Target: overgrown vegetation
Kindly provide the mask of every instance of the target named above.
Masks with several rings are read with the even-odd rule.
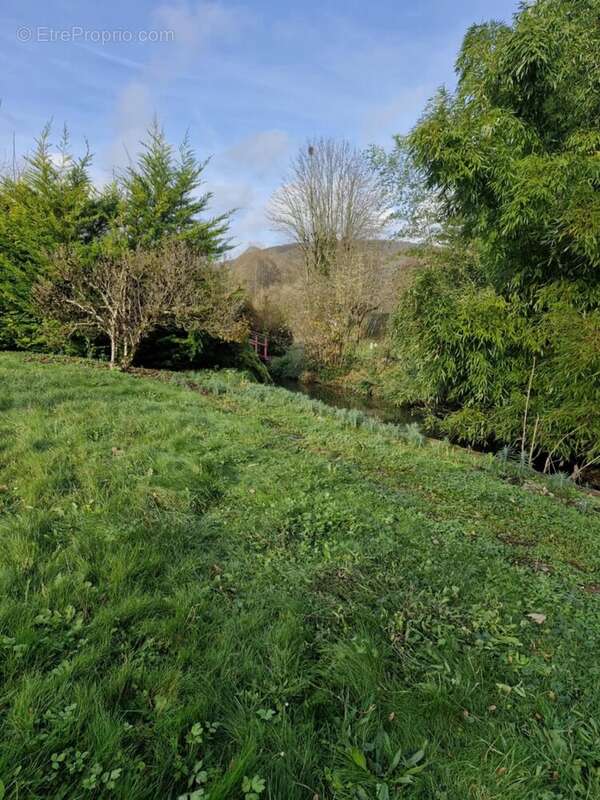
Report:
[[[269,212],[273,225],[297,245],[301,255],[297,296],[286,308],[290,326],[303,346],[308,360],[319,367],[344,367],[352,356],[358,342],[365,334],[369,316],[381,308],[383,283],[384,245],[377,239],[383,236],[388,210],[388,195],[366,156],[347,142],[327,139],[311,140],[292,160],[289,175],[272,199]]]
[[[204,332],[225,339],[241,340],[247,332],[247,325],[241,314],[241,300],[238,293],[228,291],[225,283],[209,262],[196,254],[185,242],[164,240],[152,249],[137,249],[99,258],[91,266],[61,249],[55,256],[51,276],[38,283],[33,293],[39,309],[50,319],[63,323],[67,335],[75,333],[105,335],[110,341],[110,367],[117,363],[125,369],[132,364],[143,341],[159,329],[185,330],[190,334]]]
[[[396,169],[404,191],[407,173],[412,176],[418,212],[410,218],[430,223],[425,232],[438,244],[429,256],[430,270],[420,273],[411,292],[403,298],[395,325],[396,352],[401,362],[396,393],[398,401],[421,401],[442,408],[445,430],[464,441],[486,443],[500,441],[519,448],[528,461],[543,457],[548,468],[571,464],[579,474],[600,459],[600,199],[600,110],[597,61],[600,44],[597,21],[600,8],[598,1],[539,0],[522,6],[512,26],[491,23],[470,28],[457,61],[458,87],[454,93],[441,89],[408,139],[400,141],[388,165],[388,181]]]
[[[475,456],[440,442],[423,443],[418,431],[392,428],[277,389],[254,384],[238,373],[156,373],[162,382],[106,369],[96,363],[3,354],[0,358],[0,584],[0,782],[10,798],[237,798],[241,800],[401,798],[549,800],[596,797],[600,792],[600,701],[597,660],[600,572],[598,503],[564,479],[547,482],[506,457]]]
[[[409,137],[398,138],[393,153],[317,138],[300,151],[271,206],[271,221],[295,241],[287,268],[270,256],[246,258],[245,297],[221,260],[229,248],[229,214],[210,219],[201,163],[186,138],[177,154],[156,122],[136,159],[104,190],[90,180],[91,153],[73,158],[66,132],[56,153],[47,127],[23,167],[0,179],[0,349],[28,351],[0,356],[0,799],[245,800],[589,800],[600,797],[600,684],[596,642],[600,633],[600,501],[576,485],[600,460],[600,0],[539,0],[522,4],[512,26],[493,23],[471,27],[458,57],[456,91],[440,90]],[[386,424],[357,408],[339,408],[268,385],[271,377],[247,342],[249,327],[271,336],[272,375],[295,380],[308,368],[327,378],[344,378],[365,394],[427,407],[449,439],[495,446],[497,455],[480,455],[425,437],[419,424]],[[394,271],[404,247],[383,242],[392,218],[420,247],[417,273]],[[242,370],[191,371],[201,359]],[[398,308],[383,338],[391,303]]]

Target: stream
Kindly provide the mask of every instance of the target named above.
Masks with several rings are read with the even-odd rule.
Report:
[[[320,401],[333,407],[359,410],[386,423],[407,424],[416,422],[423,426],[423,415],[414,409],[399,407],[374,398],[367,397],[342,388],[329,386],[317,383],[305,384],[294,381],[286,381],[279,384],[292,392],[299,393]]]

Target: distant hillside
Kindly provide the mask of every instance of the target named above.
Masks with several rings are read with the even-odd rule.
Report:
[[[302,264],[300,247],[295,244],[285,244],[264,248],[250,247],[237,257],[228,262],[234,279],[247,290],[252,300],[266,291],[274,295],[283,290],[288,294],[298,279]],[[410,274],[417,264],[416,258],[406,254],[415,245],[401,241],[374,241],[368,243],[374,248],[381,248],[383,255],[381,294],[381,310],[388,312],[392,310],[397,293],[406,283]]]

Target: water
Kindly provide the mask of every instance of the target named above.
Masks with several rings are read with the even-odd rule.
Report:
[[[417,423],[426,435],[435,438],[440,438],[434,431],[428,430],[424,422],[424,414],[418,410],[410,407],[398,407],[380,400],[363,396],[342,388],[323,385],[318,383],[304,384],[294,381],[286,381],[279,384],[290,391],[302,394],[321,401],[326,404],[338,408],[357,409],[386,423],[403,424]],[[589,485],[595,492],[600,489],[600,469],[590,471],[587,477]],[[498,447],[474,446],[468,448],[483,452],[496,452]],[[538,460],[539,464],[534,466],[534,470],[540,472],[545,460],[545,453]]]
[[[423,426],[423,416],[417,411],[409,407],[398,407],[380,400],[363,396],[342,388],[329,386],[317,383],[305,384],[294,381],[286,381],[280,385],[292,392],[303,394],[333,407],[359,410],[386,423],[407,424],[416,422]]]

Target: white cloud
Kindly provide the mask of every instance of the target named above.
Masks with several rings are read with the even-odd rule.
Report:
[[[144,63],[117,55],[100,47],[96,47],[77,42],[73,42],[73,46],[77,47],[91,54],[95,57],[99,58],[117,66],[126,68],[131,70],[138,71],[144,68]]]
[[[280,241],[280,237],[271,228],[266,216],[266,197],[259,198],[249,207],[240,209],[232,220],[231,231],[234,247],[233,256],[251,245],[267,247]]]
[[[420,111],[435,91],[435,83],[427,86],[423,85],[401,89],[390,101],[369,106],[363,116],[364,121],[361,133],[361,139],[370,143],[390,145],[392,133],[406,134],[413,126]]]
[[[280,130],[266,130],[245,139],[236,144],[223,154],[222,158],[226,165],[237,170],[241,168],[246,170],[261,178],[276,170],[280,169],[283,160],[289,156],[292,143],[288,134]]]
[[[110,163],[118,167],[127,164],[130,157],[133,158],[139,147],[139,143],[144,137],[152,118],[154,111],[152,95],[147,85],[139,81],[134,80],[129,82],[123,89],[118,97],[116,109],[116,124],[118,133],[110,154]]]
[[[246,246],[248,241],[263,242],[268,236],[268,224],[265,214],[266,203],[269,195],[268,191],[249,180],[229,180],[225,178],[219,180],[209,179],[209,187],[214,194],[211,206],[211,213],[217,214],[235,210],[231,220],[231,235],[236,248]]]
[[[224,181],[222,182],[211,180],[209,184],[210,189],[213,193],[212,209],[214,213],[223,213],[234,209],[245,210],[252,206],[256,199],[256,193],[254,187],[250,182],[240,181]]]
[[[165,4],[156,9],[153,15],[159,28],[174,32],[174,45],[181,50],[196,51],[198,47],[208,45],[214,40],[237,35],[244,23],[246,18],[244,12],[226,6],[217,2],[201,2],[194,4],[180,2],[176,4]]]
[[[276,240],[266,216],[266,209],[272,193],[282,178],[294,143],[285,131],[273,129],[262,131],[242,139],[213,158],[207,171],[208,186],[214,191],[213,211],[222,212],[233,208],[237,209],[232,219],[231,231],[235,244],[244,247],[250,242],[270,245]]]
[[[248,21],[247,15],[219,2],[178,3],[163,4],[154,11],[153,20],[157,29],[172,30],[174,34],[172,41],[158,43],[151,47],[152,58],[145,64],[130,62],[129,66],[138,68],[138,76],[124,86],[116,98],[116,121],[117,135],[111,151],[117,165],[124,163],[128,156],[135,154],[153,116],[157,112],[158,96],[166,91],[182,74],[191,61],[218,42],[235,37]]]
[[[185,70],[201,56],[207,54],[214,46],[234,41],[249,24],[250,18],[247,12],[221,2],[201,2],[196,3],[182,2],[161,5],[153,13],[154,26],[159,29],[173,32],[173,39],[153,49],[153,58],[147,65],[146,69],[148,80],[156,81],[164,87],[175,78],[185,77]]]

